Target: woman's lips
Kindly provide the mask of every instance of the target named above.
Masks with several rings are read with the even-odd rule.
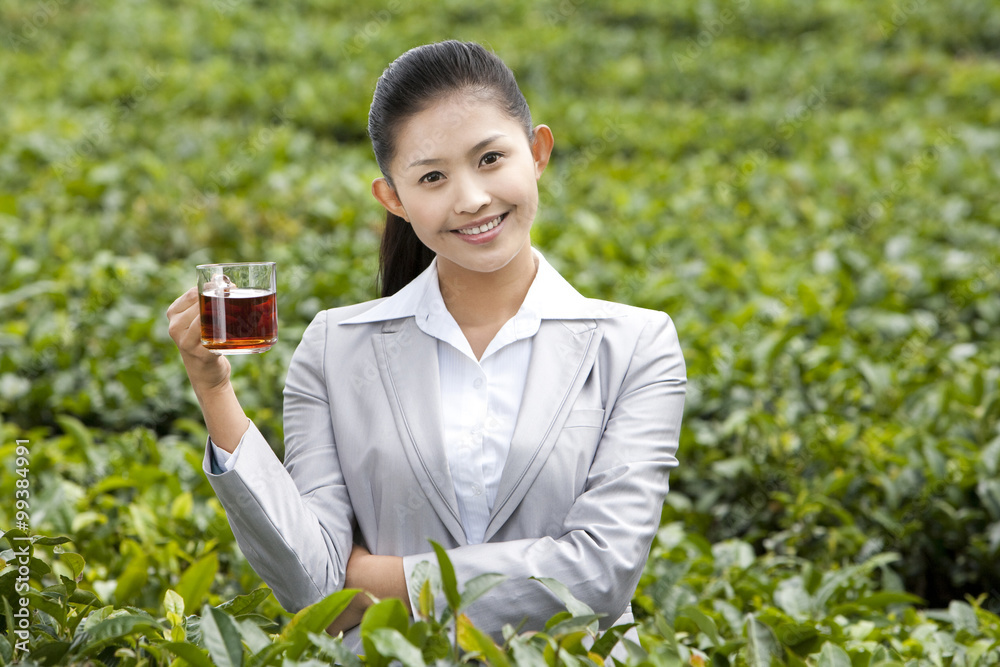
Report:
[[[502,229],[509,212],[500,215],[478,227],[452,231],[463,240],[471,244],[480,244],[489,242],[498,236]]]

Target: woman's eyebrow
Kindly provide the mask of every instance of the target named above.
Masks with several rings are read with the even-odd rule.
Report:
[[[472,155],[480,151],[493,142],[509,136],[503,133],[496,133],[479,142],[468,151],[466,155]],[[417,166],[421,166],[439,163],[443,161],[441,158],[424,158],[411,163],[406,169],[410,169]]]

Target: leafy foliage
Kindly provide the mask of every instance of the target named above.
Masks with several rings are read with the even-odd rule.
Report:
[[[368,185],[378,173],[364,132],[371,87],[384,66],[408,46],[453,36],[486,42],[514,67],[537,120],[553,127],[558,147],[543,180],[534,243],[584,294],[665,310],[676,322],[691,376],[681,449],[661,532],[634,600],[644,646],[628,646],[632,664],[993,664],[1000,597],[1000,211],[995,199],[1000,163],[1000,9],[985,0],[872,4],[854,0],[582,3],[574,0],[514,1],[490,8],[466,3],[296,1],[273,6],[230,0],[207,3],[39,2],[0,5],[0,90],[13,100],[0,108],[0,527],[15,526],[17,469],[30,477],[32,659],[39,663],[245,662],[255,664],[333,659],[354,666],[357,658],[317,626],[340,602],[330,602],[293,637],[281,634],[293,624],[240,554],[222,511],[200,470],[205,433],[162,313],[193,280],[193,265],[205,261],[269,259],[278,262],[280,341],[267,355],[235,362],[235,384],[242,403],[281,455],[281,385],[294,345],[317,310],[372,298],[380,218]],[[463,596],[453,591],[448,609],[405,620],[390,600],[373,607],[367,660],[424,664],[476,655],[493,664],[583,663],[605,653],[612,638],[584,650],[588,613],[573,607],[538,638],[514,633],[499,647],[462,618]],[[0,663],[13,657],[16,530],[6,535]],[[17,440],[29,441],[29,466],[18,465]],[[461,591],[467,597],[494,583],[489,577]]]

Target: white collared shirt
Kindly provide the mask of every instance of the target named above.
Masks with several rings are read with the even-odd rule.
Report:
[[[484,537],[515,427],[531,357],[532,338],[538,330],[542,318],[558,318],[567,308],[567,288],[580,297],[536,249],[532,249],[538,264],[537,273],[518,312],[502,326],[478,361],[467,339],[446,307],[440,291],[436,257],[428,268],[396,294],[363,313],[339,324],[378,321],[413,316],[418,327],[425,333],[437,339],[444,443],[463,528],[469,544],[481,543]],[[231,455],[211,443],[217,463],[226,471],[233,468],[239,447]]]

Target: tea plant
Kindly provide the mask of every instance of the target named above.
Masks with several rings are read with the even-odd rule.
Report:
[[[984,665],[993,664],[1000,597],[1000,212],[995,199],[1000,150],[1000,8],[988,1],[867,3],[856,0],[596,3],[514,0],[490,7],[461,2],[353,3],[339,0],[279,3],[100,3],[0,3],[0,457],[0,528],[16,527],[17,440],[30,442],[31,626],[37,664],[96,661],[306,661],[335,659],[310,637],[294,659],[279,639],[291,618],[259,587],[200,468],[206,432],[162,315],[201,262],[266,259],[278,262],[280,341],[265,356],[236,362],[234,383],[247,411],[282,456],[281,386],[294,345],[318,310],[372,298],[381,217],[368,189],[377,172],[364,126],[372,85],[384,66],[409,45],[457,36],[486,42],[513,66],[537,120],[553,127],[557,149],[542,179],[533,242],[584,295],[665,310],[677,325],[690,376],[681,445],[657,543],[634,601],[644,647],[628,646],[633,664]],[[558,641],[515,632],[491,649],[455,615],[399,620],[399,607],[382,600],[383,625],[370,655],[418,651],[426,663],[486,656],[486,662],[595,661],[569,633]],[[6,542],[2,597],[11,603],[16,543]],[[0,657],[12,659],[16,627],[5,611]]]
[[[504,667],[511,665],[602,664],[629,626],[618,626],[601,633],[596,630],[599,616],[572,596],[564,586],[552,580],[539,579],[566,603],[567,611],[552,617],[542,632],[519,633],[508,625],[502,646],[473,625],[463,610],[505,578],[497,574],[480,575],[459,591],[453,569],[445,551],[435,543],[439,570],[422,572],[416,620],[410,618],[401,601],[394,599],[377,601],[367,609],[359,627],[364,652],[360,656],[343,644],[342,634],[334,638],[324,632],[360,591],[343,589],[297,612],[281,628],[256,610],[271,592],[262,587],[217,605],[204,603],[196,613],[187,614],[184,595],[168,588],[156,614],[130,606],[105,605],[96,595],[77,587],[87,563],[77,552],[57,551],[47,558],[40,558],[39,547],[63,545],[71,541],[66,537],[27,536],[22,530],[4,532],[3,539],[14,547],[0,554],[9,565],[0,572],[3,612],[0,640],[0,664],[69,664],[168,665],[178,658],[192,665],[255,665],[324,664],[324,658],[352,667],[384,667],[396,659],[407,667],[422,667],[427,664],[461,664],[474,660]],[[437,592],[442,592],[447,605],[438,615],[433,603]],[[19,576],[19,564],[25,563],[29,575]],[[642,648],[632,644],[630,650],[642,654]],[[69,566],[69,575],[60,572]]]

